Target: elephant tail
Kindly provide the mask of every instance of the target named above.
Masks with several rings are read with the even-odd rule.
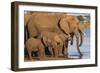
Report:
[[[28,26],[26,26],[28,25],[24,26],[24,32],[25,36],[24,41],[25,39],[24,43],[25,42],[28,40],[29,36]]]
[[[83,44],[83,33],[79,28],[78,30],[80,34],[80,43],[77,45],[80,46]]]
[[[28,25],[31,19],[31,15],[30,17],[26,23],[25,25],[26,25],[24,28],[25,40],[25,41],[29,38],[29,34]]]

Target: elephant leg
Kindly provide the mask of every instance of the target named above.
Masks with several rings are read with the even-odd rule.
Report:
[[[58,58],[58,52],[57,43],[53,42],[52,45],[52,49],[55,51],[53,51],[55,59],[56,58]]]
[[[59,56],[63,56],[63,45],[60,46],[60,45],[56,48],[58,48],[58,54]]]
[[[29,59],[32,60],[32,56],[31,55],[32,51],[30,50],[28,50]]]
[[[64,57],[67,58],[68,58],[68,41],[67,39],[66,43],[64,43],[63,47],[64,51],[63,54],[64,52]]]
[[[67,58],[68,58],[68,47],[65,47],[64,45],[64,57]]]
[[[39,54],[40,60],[44,60],[46,56],[45,55],[45,50],[43,46],[44,45],[40,46],[39,46],[38,50],[39,48]]]
[[[48,47],[49,51],[50,51],[51,57],[55,57],[54,56],[53,48],[52,47]]]
[[[58,48],[54,48],[55,59],[56,58],[58,58]]]

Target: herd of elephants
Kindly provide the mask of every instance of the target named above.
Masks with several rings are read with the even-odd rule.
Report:
[[[88,28],[90,28],[90,20],[89,20],[85,17],[84,16],[72,15],[65,13],[57,13],[53,12],[55,13],[45,12],[36,12],[28,13],[28,12],[24,14],[24,33],[25,37],[24,41],[25,47],[25,58],[26,58],[31,61],[32,60],[48,60],[55,59],[53,60],[60,59],[61,59],[61,57],[65,59],[68,59],[69,57],[68,49],[71,49],[67,46],[71,45],[69,46],[73,45],[74,42],[72,41],[76,41],[76,47],[75,47],[78,53],[79,53],[79,57],[81,58],[84,54],[83,55],[81,51],[79,50],[81,49],[80,47],[83,43],[84,39],[84,35],[83,31]],[[76,39],[73,39],[74,38]]]

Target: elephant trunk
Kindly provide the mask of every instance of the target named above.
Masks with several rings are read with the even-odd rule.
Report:
[[[79,39],[80,37],[80,43],[77,45],[80,46],[83,44],[83,33],[79,28],[78,32],[79,30],[79,36],[80,34]]]

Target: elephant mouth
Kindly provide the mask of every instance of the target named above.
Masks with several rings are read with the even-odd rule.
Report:
[[[58,43],[57,41],[57,45],[60,45],[59,41]]]
[[[73,45],[73,41],[74,33],[72,31],[70,34],[70,42],[71,40],[70,45]]]
[[[72,32],[70,33],[69,33],[67,41],[70,41],[70,45],[74,45],[73,44],[74,33]]]

